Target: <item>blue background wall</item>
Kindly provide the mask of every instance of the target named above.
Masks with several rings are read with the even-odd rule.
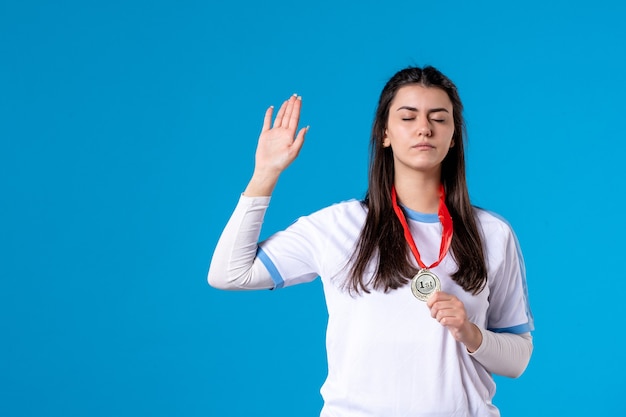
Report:
[[[406,65],[436,65],[457,83],[466,108],[469,137],[468,173],[473,201],[506,217],[515,228],[526,257],[531,301],[536,320],[535,353],[525,374],[517,380],[498,378],[496,401],[505,416],[553,416],[622,415],[626,414],[622,325],[626,287],[622,257],[625,222],[622,214],[624,142],[625,7],[606,0],[590,2],[558,1],[491,2],[355,1],[266,2],[138,1],[44,2],[3,0],[0,7],[0,416],[317,416],[322,403],[318,392],[326,373],[324,340],[326,314],[320,282],[274,292],[228,293],[212,289],[204,281],[214,245],[252,171],[254,152],[264,110],[295,92],[304,96],[303,123],[312,125],[300,158],[286,171],[276,191],[263,231],[265,236],[303,215],[336,201],[362,197],[366,187],[367,140],[377,97],[386,79]]]

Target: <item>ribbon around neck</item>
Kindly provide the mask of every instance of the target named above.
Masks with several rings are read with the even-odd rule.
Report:
[[[440,195],[438,211],[438,217],[442,225],[442,237],[439,256],[438,260],[429,266],[424,265],[412,235],[404,213],[397,203],[397,195],[395,186],[392,186],[391,196],[393,208],[403,227],[404,231],[404,235],[414,256],[421,269],[430,269],[435,267],[440,264],[448,251],[451,244],[453,233],[453,225],[451,216],[445,204],[445,193],[443,183],[440,186]]]

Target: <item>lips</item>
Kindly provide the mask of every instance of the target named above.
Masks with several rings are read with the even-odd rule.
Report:
[[[411,147],[418,149],[432,149],[435,147],[429,143],[425,142],[422,142]]]

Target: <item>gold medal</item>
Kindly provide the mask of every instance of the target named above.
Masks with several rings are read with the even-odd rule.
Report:
[[[436,292],[441,290],[441,286],[439,278],[433,273],[427,269],[422,269],[411,279],[411,289],[414,296],[418,299],[422,301],[426,301],[432,293]]]

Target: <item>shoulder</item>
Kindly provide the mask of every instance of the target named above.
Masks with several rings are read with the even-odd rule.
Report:
[[[517,238],[511,225],[504,217],[497,213],[482,208],[474,207],[475,217],[485,239],[489,246],[494,247],[492,246],[498,245],[507,246],[508,242],[514,242],[517,246]]]
[[[475,213],[481,232],[488,262],[494,266],[500,265],[505,267],[514,259],[519,259],[521,266],[522,274],[525,274],[523,263],[523,257],[519,241],[510,223],[502,216],[494,212],[479,208],[475,208]]]
[[[318,248],[317,253],[326,252],[330,249],[336,247],[343,248],[358,236],[363,226],[366,217],[367,209],[359,200],[354,199],[335,203],[298,218],[287,228],[272,235],[269,240],[275,240],[279,237],[281,242],[290,242],[286,245],[298,246],[295,242],[307,241],[307,245]]]
[[[305,217],[309,218],[318,219],[326,218],[331,219],[346,219],[363,217],[367,212],[367,206],[360,200],[354,199],[350,199],[339,202],[330,205],[316,211]]]
[[[482,208],[474,207],[474,214],[477,221],[480,226],[485,232],[504,233],[508,234],[513,232],[511,224],[502,216],[499,214]]]
[[[361,201],[354,198],[349,200],[341,201],[322,208],[309,214],[301,216],[294,221],[291,227],[302,227],[320,229],[326,233],[335,231],[346,228],[351,229],[355,227],[360,228],[365,220],[367,210],[367,206]]]

